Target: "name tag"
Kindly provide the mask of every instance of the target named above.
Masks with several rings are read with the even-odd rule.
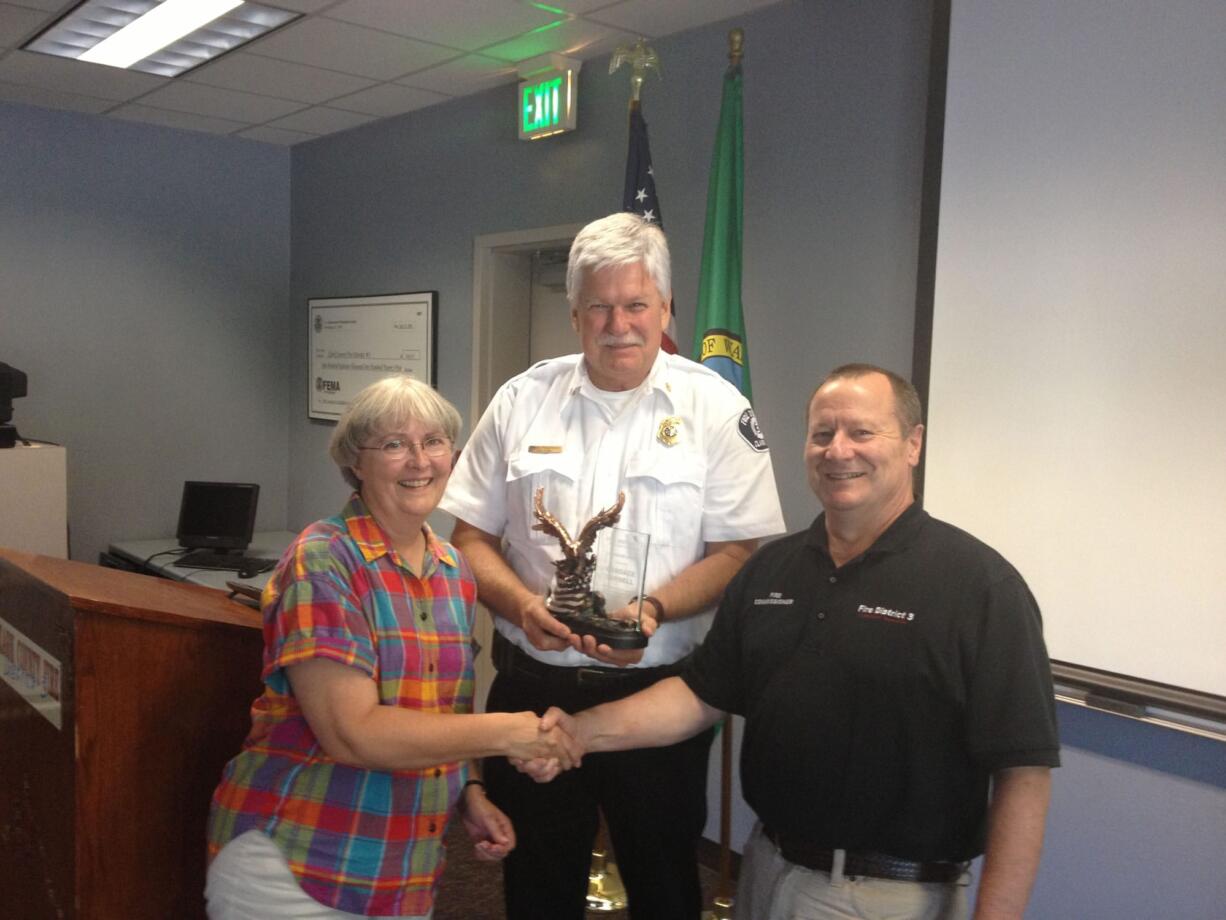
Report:
[[[560,454],[563,450],[562,446],[546,445],[530,445],[527,451],[531,454]]]

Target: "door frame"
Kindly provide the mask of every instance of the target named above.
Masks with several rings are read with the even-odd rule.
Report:
[[[474,236],[473,263],[473,307],[471,396],[468,419],[473,427],[506,377],[495,370],[506,364],[498,353],[514,335],[522,337],[522,354],[528,354],[528,330],[524,319],[528,314],[530,303],[508,303],[506,294],[495,290],[494,277],[499,262],[510,256],[518,260],[524,279],[522,290],[529,291],[532,255],[538,249],[568,246],[585,224],[577,223]],[[494,671],[490,654],[480,654],[475,658],[474,711],[483,712]],[[474,626],[474,637],[481,649],[492,649],[493,633],[493,614],[477,616]],[[518,367],[516,373],[527,368]]]

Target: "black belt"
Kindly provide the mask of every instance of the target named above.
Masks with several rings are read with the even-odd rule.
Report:
[[[523,678],[565,686],[603,686],[639,682],[645,687],[665,677],[680,673],[683,661],[659,667],[645,668],[592,667],[583,666],[573,667],[550,665],[531,657],[516,646],[499,632],[495,631],[491,652],[492,661],[500,675]]]
[[[843,868],[843,875],[903,881],[948,883],[956,881],[966,870],[968,864],[949,862],[924,862],[907,860],[880,853],[862,853],[846,852]],[[773,829],[764,827],[763,832],[778,848],[784,859],[808,869],[830,873],[834,860],[834,851],[814,846],[776,833]]]

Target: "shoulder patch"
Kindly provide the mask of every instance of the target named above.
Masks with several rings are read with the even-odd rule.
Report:
[[[768,446],[752,408],[744,410],[739,419],[738,430],[741,436],[753,451],[762,452],[768,451]]]

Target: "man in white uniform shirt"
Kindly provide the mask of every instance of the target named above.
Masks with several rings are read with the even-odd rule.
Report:
[[[441,507],[458,518],[452,538],[476,573],[480,599],[495,615],[494,661],[498,672],[487,703],[490,711],[538,711],[554,705],[572,712],[633,693],[679,671],[682,661],[701,641],[725,586],[763,538],[785,529],[766,443],[745,397],[715,373],[659,349],[669,313],[671,282],[667,243],[659,228],[633,214],[619,213],[588,224],[574,240],[567,269],[567,296],[583,353],[542,362],[507,382],[494,397],[460,457]],[[508,920],[582,918],[598,807],[604,812],[635,920],[698,918],[702,906],[694,848],[705,822],[705,790],[710,731],[672,747],[594,755],[552,784],[538,785],[497,757],[485,765],[488,794],[513,819],[518,845],[504,865]],[[644,650],[615,650],[572,632],[549,613],[544,601],[561,551],[555,537],[534,530],[533,493],[543,487],[545,507],[572,532],[626,492],[619,528],[648,533],[651,539],[642,611],[649,644]],[[611,613],[623,618],[635,615],[633,603]]]

